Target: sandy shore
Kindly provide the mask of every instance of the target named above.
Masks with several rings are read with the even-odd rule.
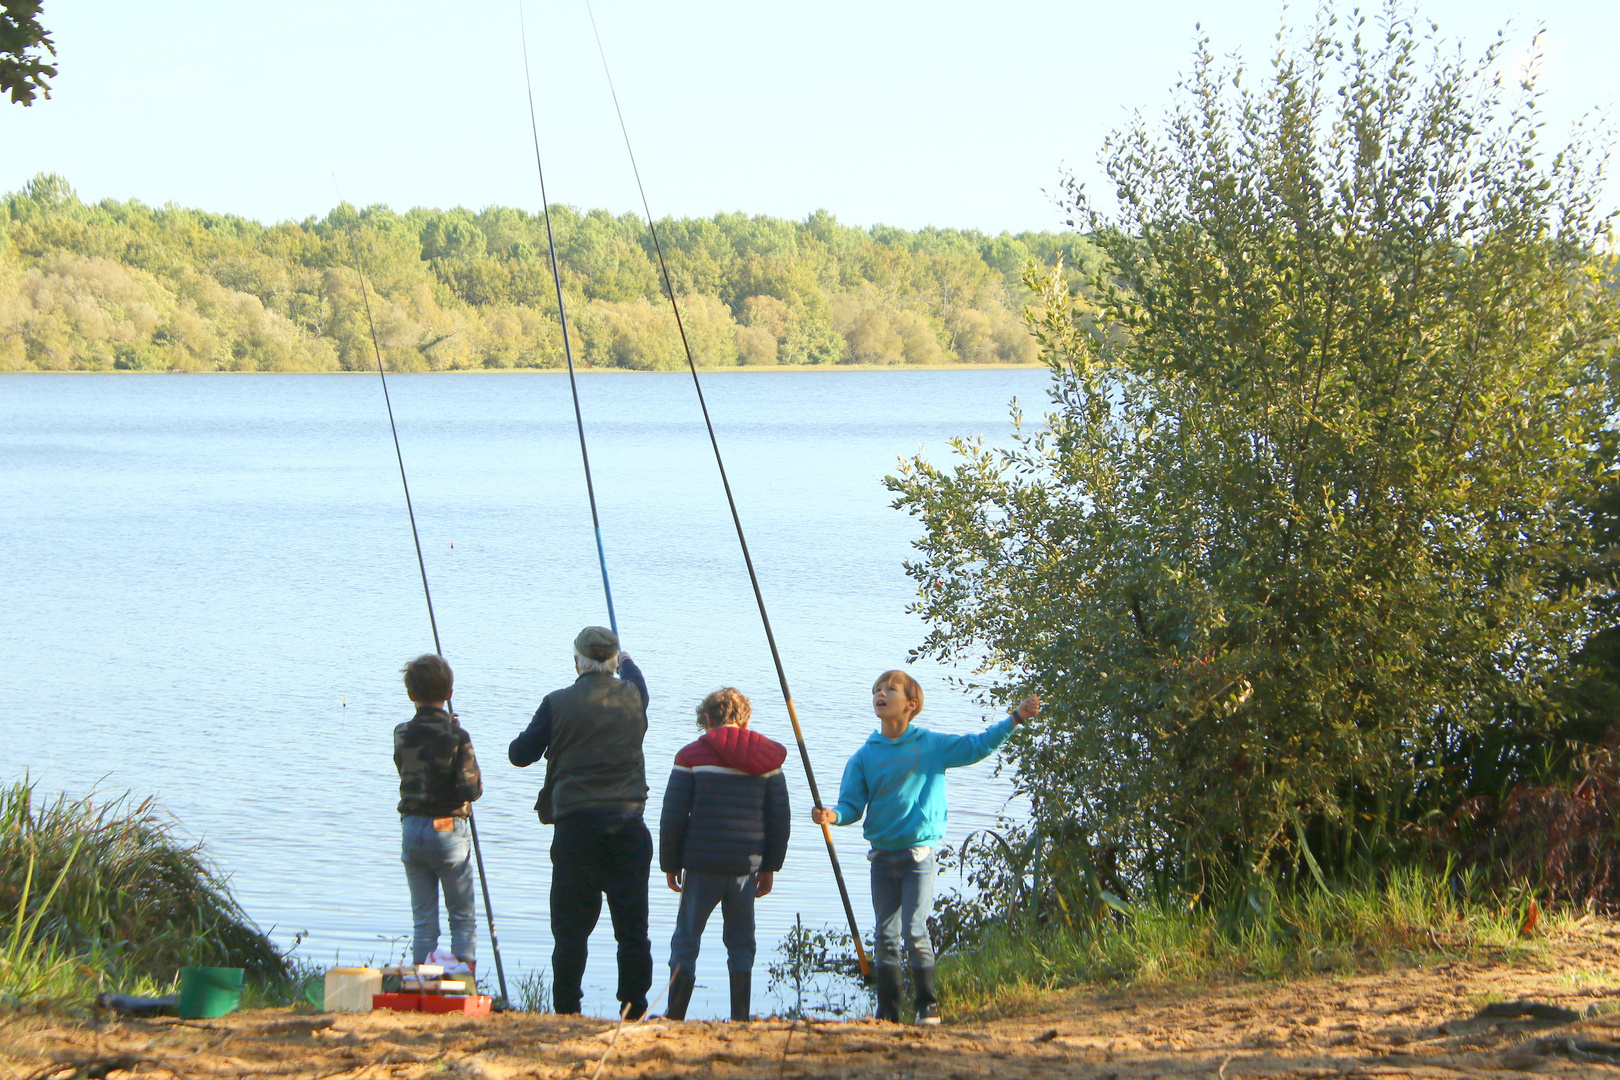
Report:
[[[12,1016],[0,1031],[0,1060],[13,1078],[64,1080],[68,1076],[234,1077],[267,1076],[336,1080],[409,1080],[436,1075],[495,1080],[524,1077],[904,1078],[908,1080],[966,1080],[972,1078],[1305,1077],[1620,1076],[1620,1011],[1620,924],[1593,920],[1548,942],[1534,959],[1513,962],[1486,954],[1429,967],[1402,967],[1351,976],[1317,976],[1284,983],[1220,982],[1197,987],[1070,991],[1053,995],[1028,1016],[949,1023],[931,1030],[884,1023],[765,1020],[742,1024],[652,1020],[620,1029],[606,1020],[511,1013],[476,1019],[418,1014],[318,1014],[266,1009],[211,1021],[151,1020],[67,1021],[59,1018]],[[1485,1003],[1521,999],[1552,1003],[1584,1014],[1575,1022],[1475,1019]]]

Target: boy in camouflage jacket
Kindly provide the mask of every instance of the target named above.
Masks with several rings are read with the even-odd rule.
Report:
[[[418,705],[415,716],[394,730],[394,759],[400,778],[399,812],[402,820],[402,854],[413,908],[413,962],[421,965],[436,948],[439,940],[439,893],[443,890],[454,955],[475,969],[476,938],[475,885],[469,826],[470,804],[482,795],[481,777],[470,738],[445,707],[453,689],[453,672],[442,656],[425,653],[401,669],[409,698]]]

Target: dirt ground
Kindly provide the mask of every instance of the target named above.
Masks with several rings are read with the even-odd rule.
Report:
[[[1036,1012],[1013,1018],[949,1023],[931,1030],[884,1023],[765,1020],[742,1024],[651,1020],[619,1030],[609,1021],[515,1013],[475,1019],[417,1014],[315,1014],[263,1009],[212,1021],[152,1020],[67,1021],[45,1017],[10,1017],[0,1029],[0,1066],[15,1080],[64,1080],[69,1076],[232,1077],[267,1076],[329,1080],[412,1080],[431,1075],[493,1080],[655,1077],[946,1080],[993,1078],[1297,1077],[1620,1076],[1620,1010],[1620,969],[1620,923],[1590,922],[1547,943],[1540,957],[1511,963],[1485,956],[1431,966],[1273,983],[1225,982],[1180,989],[1080,990],[1054,995]],[[1556,1004],[1585,1014],[1576,1022],[1475,1018],[1485,1003],[1522,999]]]

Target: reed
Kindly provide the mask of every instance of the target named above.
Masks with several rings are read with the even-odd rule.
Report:
[[[286,960],[233,899],[226,881],[195,844],[178,835],[175,821],[161,814],[153,802],[127,793],[107,798],[40,797],[33,780],[26,778],[0,790],[0,961],[0,1003],[12,1005],[85,1001],[100,991],[161,992],[172,985],[180,966],[242,966],[253,983],[276,988],[291,978]]]

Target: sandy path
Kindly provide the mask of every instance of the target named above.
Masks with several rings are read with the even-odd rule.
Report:
[[[1428,967],[1410,967],[1345,977],[1311,977],[1287,983],[1219,983],[1179,990],[1075,991],[1053,996],[1043,1011],[1014,1018],[953,1024],[930,1030],[878,1023],[758,1021],[746,1024],[650,1021],[618,1033],[603,1020],[515,1014],[478,1019],[389,1013],[306,1015],[268,1009],[215,1021],[129,1020],[97,1024],[13,1017],[0,1032],[0,1061],[13,1077],[40,1080],[73,1076],[231,1077],[265,1076],[330,1080],[415,1080],[432,1075],[503,1080],[519,1077],[589,1079],[606,1054],[600,1077],[829,1078],[880,1077],[902,1080],[1050,1077],[1299,1077],[1620,1076],[1620,1013],[1602,1011],[1620,1004],[1620,924],[1592,923],[1547,944],[1544,956],[1514,964],[1485,956]],[[1487,1001],[1521,998],[1551,1002],[1596,1015],[1571,1024],[1534,1024],[1524,1021],[1461,1024]],[[1603,1043],[1616,1047],[1612,1064],[1600,1054]]]

